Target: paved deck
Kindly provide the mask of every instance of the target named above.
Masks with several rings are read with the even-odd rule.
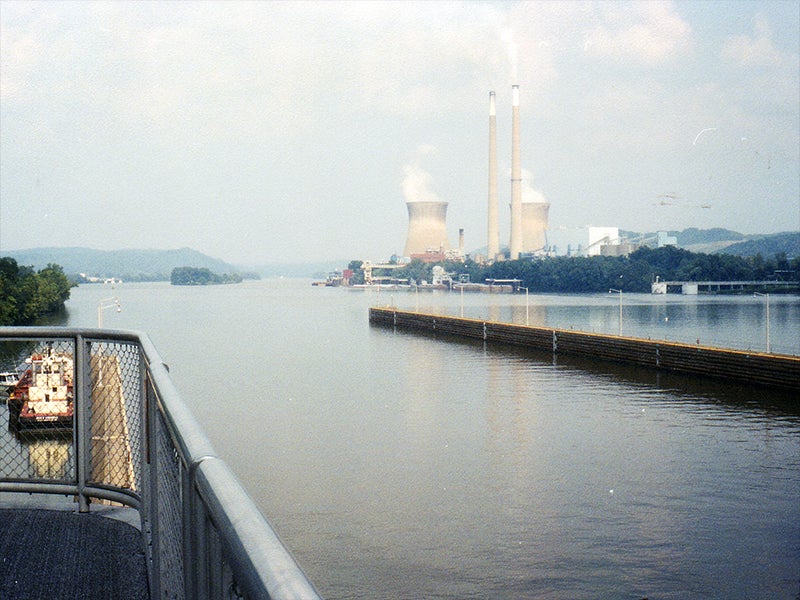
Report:
[[[123,521],[103,516],[101,512],[80,514],[74,511],[54,510],[35,508],[0,508],[0,597],[18,600],[72,600],[79,598],[118,600],[147,600],[149,596],[147,586],[146,567],[140,532],[133,526]]]

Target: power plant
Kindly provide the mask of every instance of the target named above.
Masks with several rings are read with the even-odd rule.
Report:
[[[519,86],[515,84],[512,88],[512,156],[511,179],[511,228],[509,246],[509,253],[512,260],[524,255],[545,250],[550,203],[533,201],[523,201],[523,183],[521,165],[520,138],[520,107]],[[499,253],[499,245],[493,246],[493,233],[497,232],[497,197],[496,184],[497,178],[496,139],[496,124],[494,120],[494,92],[490,92],[490,132],[489,181],[489,210],[488,217],[489,223],[488,258],[494,261]]]
[[[550,203],[537,201],[523,201],[523,184],[520,151],[520,97],[518,85],[512,85],[512,139],[510,225],[509,255],[512,260],[520,258],[523,254],[545,251]],[[438,258],[444,259],[450,248],[447,236],[446,220],[447,202],[427,199],[406,201],[409,219],[408,232],[403,256],[431,260]],[[489,261],[501,259],[499,227],[499,209],[497,185],[497,153],[496,96],[494,91],[489,92],[489,144],[487,230],[487,257]],[[463,228],[459,232],[459,256],[463,258]]]

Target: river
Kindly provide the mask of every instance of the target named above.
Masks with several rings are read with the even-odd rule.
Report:
[[[800,411],[797,392],[781,392],[591,361],[370,328],[367,307],[387,304],[451,314],[601,332],[763,350],[768,342],[765,297],[606,295],[572,296],[373,292],[311,287],[308,281],[286,279],[207,287],[174,287],[164,283],[81,286],[73,290],[64,325],[96,326],[101,299],[118,296],[122,311],[103,310],[105,327],[146,331],[169,366],[176,385],[215,445],[323,595],[330,599],[403,598],[800,598]],[[771,350],[800,355],[800,297],[769,296]]]

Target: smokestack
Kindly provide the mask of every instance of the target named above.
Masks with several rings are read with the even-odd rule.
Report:
[[[498,210],[497,183],[497,159],[496,136],[496,115],[495,92],[491,90],[490,94],[489,119],[489,167],[488,190],[488,248],[487,252],[489,260],[494,260],[500,252],[499,237]]]
[[[521,178],[520,149],[519,108],[519,85],[512,85],[512,92],[513,97],[512,106],[512,154],[511,187],[512,192],[511,203],[511,215],[510,260],[518,259],[523,250],[522,245],[522,236],[523,232],[522,221]]]
[[[459,248],[459,254],[462,258],[464,255],[464,229],[460,227],[459,232],[459,236],[458,240]]]

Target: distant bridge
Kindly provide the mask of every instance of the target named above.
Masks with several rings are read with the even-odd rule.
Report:
[[[651,284],[651,294],[659,294],[678,293],[686,295],[696,295],[702,293],[710,294],[728,291],[750,291],[768,288],[800,288],[800,281],[762,281],[752,280],[730,281],[657,281]]]

